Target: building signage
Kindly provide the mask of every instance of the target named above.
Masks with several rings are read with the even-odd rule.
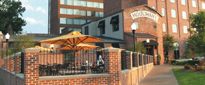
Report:
[[[135,11],[131,13],[131,16],[133,20],[139,18],[144,17],[154,20],[156,22],[158,22],[159,16],[158,15],[148,11]]]

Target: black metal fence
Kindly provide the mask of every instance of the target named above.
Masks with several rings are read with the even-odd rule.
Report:
[[[57,50],[49,51],[41,51],[41,52],[38,59],[39,61],[39,72],[40,76],[50,76],[67,75],[84,74],[102,73],[106,72],[105,67],[104,57],[102,56],[102,52],[96,49],[94,50],[89,50],[71,51],[61,51]]]
[[[153,56],[151,55],[143,54],[134,52],[134,54],[133,52],[131,56],[131,52],[122,51],[121,54],[121,69],[123,70],[128,69],[129,63],[128,65],[128,61],[130,64],[132,61],[132,67],[137,67],[151,63],[153,63]],[[131,60],[127,60],[130,59],[130,58],[132,57],[132,59]]]

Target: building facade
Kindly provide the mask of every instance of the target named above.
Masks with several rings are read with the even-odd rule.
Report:
[[[155,56],[155,61],[157,61],[157,55],[160,54],[161,56],[161,63],[165,62],[164,61],[163,52],[163,47],[162,30],[160,27],[161,23],[161,19],[162,17],[160,13],[148,6],[144,5],[134,6],[136,7],[127,8],[125,9],[117,12],[98,20],[88,23],[83,25],[82,29],[82,33],[87,34],[85,35],[100,36],[108,37],[112,38],[122,40],[123,45],[119,45],[117,46],[121,46],[118,48],[129,49],[133,49],[133,42],[140,42],[144,44],[147,49],[146,49],[147,54],[149,54]],[[131,26],[134,23],[138,24],[138,28],[135,33],[136,36],[133,41],[133,36]],[[118,44],[116,42],[115,44],[116,46]],[[151,42],[146,42],[148,40]]]
[[[71,31],[81,31],[81,25],[96,19],[98,19],[104,15],[103,10],[104,6],[103,4],[103,0],[49,0],[49,31],[48,33],[57,35],[60,34],[64,34]]]
[[[174,51],[169,54],[175,58],[179,58],[179,56],[183,56],[184,54],[186,42],[187,39],[190,35],[189,31],[187,30],[191,28],[190,23],[190,18],[189,20],[190,15],[198,13],[200,11],[201,11],[205,10],[205,0],[116,0],[106,0],[104,1],[105,5],[104,12],[105,12],[105,16],[109,16],[109,15],[128,8],[134,7],[138,5],[144,4],[150,7],[159,12],[162,16],[161,22],[162,22],[159,26],[163,33],[163,35],[169,34],[174,37],[175,41],[176,40],[175,45],[177,46],[174,50]],[[114,4],[109,2],[115,2]]]

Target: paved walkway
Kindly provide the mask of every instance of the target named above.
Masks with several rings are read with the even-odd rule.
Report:
[[[154,66],[153,70],[140,82],[140,85],[178,85],[177,81],[172,71],[172,67],[169,65],[162,65],[158,66]]]

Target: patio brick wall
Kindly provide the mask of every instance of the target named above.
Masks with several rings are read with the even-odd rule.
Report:
[[[42,79],[42,77],[39,77],[39,73],[38,69],[39,65],[39,61],[38,58],[40,56],[36,54],[40,51],[36,50],[31,50],[25,51],[25,85],[59,85],[57,84],[64,85],[97,85],[95,84],[102,85],[108,85],[106,84],[115,85],[120,85],[120,77],[121,67],[120,58],[122,58],[118,56],[122,55],[119,53],[121,53],[119,49],[114,49],[114,48],[112,49],[108,49],[104,50],[105,55],[103,56],[107,56],[105,58],[105,62],[107,63],[105,67],[108,67],[106,68],[108,72],[109,73],[103,74],[101,75],[103,76],[97,76],[101,74],[84,74],[89,76],[85,77],[80,77],[84,75],[71,75],[75,77],[73,78],[69,78],[70,76],[64,79],[59,79],[59,77],[54,79]],[[77,76],[79,77],[76,77]]]
[[[133,67],[129,66],[132,65],[131,54],[127,58],[128,62],[127,67],[129,68],[128,73],[121,70],[121,51],[120,49],[110,48],[106,48],[108,49],[104,49],[102,55],[103,56],[105,57],[105,65],[107,72],[108,73],[98,74],[84,74],[78,75],[58,76],[39,76],[39,69],[38,71],[40,61],[39,60],[39,53],[38,49],[26,50],[25,53],[25,72],[24,76],[25,80],[25,85],[127,85],[138,85],[138,82],[143,79],[152,68],[153,67],[153,63],[150,63],[145,65],[143,64],[142,66],[133,68]]]

